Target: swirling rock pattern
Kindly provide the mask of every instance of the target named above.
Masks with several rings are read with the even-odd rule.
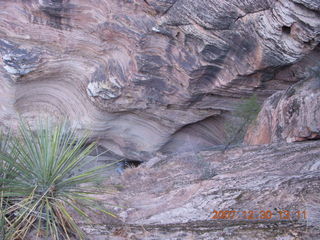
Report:
[[[10,1],[0,0],[0,83],[1,87],[0,116],[1,125],[5,127],[15,127],[19,114],[32,122],[37,116],[58,118],[67,117],[73,125],[81,130],[90,130],[93,138],[117,154],[132,159],[147,160],[157,151],[176,151],[185,148],[185,135],[192,146],[212,146],[223,143],[224,135],[219,126],[240,97],[247,96],[255,92],[263,99],[303,78],[303,73],[307,67],[318,64],[320,58],[318,45],[320,24],[319,1],[307,0],[261,0],[257,1],[223,0],[63,0],[20,0]],[[208,131],[203,138],[196,133],[198,129]]]

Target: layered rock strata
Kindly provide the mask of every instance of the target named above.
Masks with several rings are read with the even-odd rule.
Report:
[[[166,239],[170,240],[185,239],[226,239],[275,240],[318,239],[320,232],[319,218],[320,214],[320,160],[319,156],[320,146],[319,141],[312,141],[301,143],[285,143],[266,146],[253,146],[231,149],[223,153],[219,151],[204,151],[197,154],[191,152],[174,156],[159,156],[137,168],[127,169],[121,177],[111,178],[106,184],[114,183],[118,190],[112,194],[98,197],[110,208],[109,204],[123,207],[111,210],[119,215],[118,221],[96,216],[94,225],[82,225],[92,239],[132,239],[155,240]],[[230,210],[239,211],[234,219],[212,219],[214,210]],[[271,211],[273,216],[269,219],[263,219],[260,211]],[[244,217],[244,210],[249,215],[249,211],[253,211],[252,218],[248,219]],[[302,215],[306,211],[306,218]],[[284,215],[289,214],[290,218]]]
[[[251,0],[247,1],[233,0],[160,0],[22,0],[8,1],[2,0],[0,6],[0,95],[0,122],[3,127],[15,127],[19,114],[32,122],[38,117],[68,118],[73,126],[81,130],[90,130],[93,138],[115,153],[130,159],[147,160],[157,151],[169,152],[186,151],[185,138],[198,149],[202,146],[211,147],[224,142],[224,134],[220,125],[239,99],[256,92],[262,100],[276,91],[285,89],[294,82],[305,78],[304,74],[309,67],[319,63],[319,1],[307,0]],[[207,132],[203,137],[198,132]]]

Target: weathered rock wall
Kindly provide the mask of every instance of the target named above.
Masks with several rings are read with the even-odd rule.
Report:
[[[245,138],[245,142],[249,144],[267,144],[284,141],[289,142],[293,142],[320,139],[320,80],[319,69],[313,73],[310,73],[311,75],[309,80],[296,83],[285,91],[283,91],[276,93],[267,99],[256,121],[249,129]]]
[[[19,115],[33,121],[40,116],[58,118],[67,117],[73,125],[80,129],[90,130],[94,139],[98,139],[101,144],[119,155],[132,159],[148,159],[157,151],[173,152],[185,147],[185,137],[194,146],[212,146],[222,143],[224,138],[219,126],[228,111],[232,111],[239,98],[255,92],[263,99],[305,77],[304,73],[311,65],[317,65],[320,58],[318,45],[320,24],[319,1],[309,0],[250,0],[246,1],[234,0],[229,1],[219,0],[80,0],[0,0],[0,110],[0,123],[8,128],[15,126]],[[204,137],[199,136],[198,129],[208,132]]]
[[[108,187],[110,183],[120,187],[114,193],[99,197],[106,205],[110,209],[119,215],[118,221],[103,218],[102,216],[94,217],[95,225],[83,225],[89,235],[89,239],[116,239],[167,240],[190,239],[200,240],[217,239],[234,240],[238,239],[263,240],[318,240],[320,233],[320,178],[320,159],[319,155],[320,145],[319,140],[300,143],[284,143],[265,146],[251,146],[231,149],[223,153],[219,151],[204,151],[197,154],[192,152],[176,155],[158,157],[133,169],[127,169],[123,175],[112,178],[106,182]],[[213,210],[230,210],[239,211],[233,219],[211,219]],[[269,219],[264,219],[261,211],[271,211],[273,216]],[[243,214],[245,210],[249,216],[249,210],[254,212],[251,219],[246,219]],[[111,204],[123,207],[113,208],[107,204]],[[306,218],[302,212],[307,211]],[[289,217],[284,217],[287,213]]]

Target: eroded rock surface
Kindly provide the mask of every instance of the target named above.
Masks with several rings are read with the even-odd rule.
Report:
[[[223,129],[224,123],[241,98],[256,93],[261,101],[301,80],[298,84],[269,98],[259,117],[257,129],[251,131],[251,141],[261,142],[313,140],[319,138],[319,77],[308,81],[310,69],[320,64],[320,2],[316,0],[81,0],[0,0],[0,123],[3,128],[15,127],[20,115],[33,123],[39,118],[68,118],[71,124],[80,130],[90,130],[93,138],[106,148],[110,149],[114,158],[122,156],[132,160],[150,160],[137,168],[126,169],[123,175],[111,178],[107,183],[118,187],[115,195],[99,196],[104,202],[126,207],[113,209],[120,217],[117,221],[96,216],[94,225],[83,225],[91,239],[260,239],[275,240],[318,239],[320,211],[320,175],[319,142],[313,141],[301,143],[279,143],[268,146],[254,146],[231,149],[224,153],[220,151],[198,151],[211,148],[223,143],[225,136]],[[274,217],[268,220],[256,219],[212,220],[212,210],[272,211]],[[279,210],[308,211],[307,220],[294,214],[291,220],[279,220]]]
[[[303,143],[286,143],[260,146],[253,146],[231,149],[223,153],[219,151],[203,151],[197,154],[191,152],[178,155],[164,156],[159,156],[137,168],[127,169],[121,177],[114,177],[107,181],[108,187],[110,182],[119,188],[114,194],[99,197],[106,203],[123,207],[113,209],[120,217],[118,221],[96,217],[94,225],[83,225],[91,239],[155,239],[166,239],[170,240],[187,239],[215,239],[286,240],[306,239],[314,240],[318,239],[320,232],[320,158],[319,154],[320,144],[317,140]],[[240,211],[233,220],[211,220],[213,210],[231,210]],[[261,219],[260,210],[273,212],[272,219]],[[244,219],[243,211],[255,211],[251,220]],[[280,212],[284,210],[289,211],[290,219],[280,219]],[[298,216],[297,211],[307,211],[307,217]]]
[[[156,151],[173,152],[186,142],[182,136],[186,136],[193,146],[214,145],[224,142],[223,132],[212,124],[222,122],[226,113],[233,110],[240,97],[247,96],[255,92],[263,99],[276,91],[285,89],[293,83],[304,78],[304,73],[313,65],[317,65],[320,58],[318,45],[320,21],[319,12],[320,1],[308,0],[251,0],[247,1],[233,0],[160,0],[27,0],[6,1],[0,0],[0,95],[0,122],[3,127],[14,127],[19,114],[32,121],[39,117],[68,118],[73,125],[82,130],[91,130],[93,139],[98,139],[100,144],[117,154],[132,159],[145,160],[151,158]],[[207,133],[203,138],[196,132],[207,128]]]
[[[320,139],[320,76],[318,71],[315,71],[309,79],[311,80],[299,82],[286,90],[277,93],[268,98],[258,116],[257,120],[249,129],[245,139],[248,144],[264,144],[283,141],[292,142]]]

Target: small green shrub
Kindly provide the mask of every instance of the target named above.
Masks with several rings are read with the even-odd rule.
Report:
[[[258,100],[256,95],[251,96],[251,97],[244,100],[239,104],[235,107],[235,112],[234,110],[233,115],[234,121],[229,121],[225,123],[225,131],[227,135],[227,141],[225,150],[230,144],[237,143],[238,143],[242,141],[244,136],[246,133],[248,126],[253,123],[256,119],[259,112],[260,112],[261,106]]]
[[[236,109],[234,113],[236,117],[238,117],[248,124],[252,123],[257,117],[258,114],[261,108],[256,95],[254,95],[246,99],[236,107]]]
[[[84,234],[77,224],[74,218],[70,213],[70,209],[80,216],[89,219],[88,215],[83,209],[97,210],[115,216],[108,212],[92,197],[97,191],[94,187],[94,183],[99,180],[99,174],[102,167],[87,169],[93,159],[87,158],[96,145],[95,143],[87,144],[88,136],[79,137],[73,130],[69,129],[65,123],[54,126],[49,123],[40,123],[36,131],[32,131],[29,125],[22,121],[19,133],[16,137],[2,137],[0,147],[0,184],[1,201],[0,224],[2,228],[1,232],[3,239],[23,239],[31,230],[35,230],[37,237],[56,239],[69,239],[74,236],[78,239],[85,239]]]

